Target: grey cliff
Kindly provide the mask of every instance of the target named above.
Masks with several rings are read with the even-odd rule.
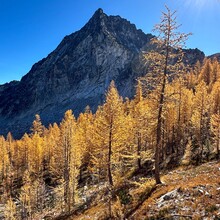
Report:
[[[133,24],[119,16],[108,16],[99,8],[85,26],[80,30],[64,38],[57,48],[45,58],[33,65],[30,71],[19,81],[14,81],[0,86],[0,134],[6,135],[10,130],[15,137],[20,137],[23,133],[28,131],[34,119],[34,114],[40,114],[42,121],[45,125],[55,122],[60,122],[65,111],[72,108],[76,116],[82,112],[88,104],[93,111],[104,101],[106,91],[111,81],[114,80],[121,96],[130,98],[134,95],[136,79],[141,76],[146,74],[144,66],[142,62],[142,53],[148,46],[153,35],[144,33]],[[198,60],[202,61],[205,54],[197,49],[186,50],[186,55],[192,64]]]

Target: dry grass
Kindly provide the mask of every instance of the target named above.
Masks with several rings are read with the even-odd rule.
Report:
[[[99,204],[99,205],[92,207],[83,213],[84,214],[75,215],[69,218],[69,220],[89,220],[94,219],[92,220],[104,219],[105,217],[105,213],[107,212],[107,208],[106,205],[102,204]]]
[[[162,177],[163,185],[159,186],[153,194],[142,206],[130,219],[174,219],[174,213],[180,217],[176,219],[201,219],[205,218],[210,219],[220,219],[220,162],[210,162],[197,167],[181,167],[168,173]],[[170,192],[176,189],[179,190],[182,197],[180,201],[176,202],[170,201],[170,205],[166,205],[165,207],[158,208],[158,202],[159,198],[169,192]]]
[[[139,220],[150,219],[199,219],[213,219],[217,220],[220,219],[220,162],[210,162],[197,167],[191,166],[186,167],[182,166],[172,171],[168,172],[162,176],[162,185],[157,186],[156,190],[151,194],[150,198],[147,198],[148,193],[155,185],[154,179],[148,178],[136,178],[131,182],[128,183],[129,187],[125,189],[127,194],[123,198],[127,199],[128,194],[132,199],[126,204],[122,204],[118,196],[116,201],[112,201],[112,211],[118,215],[120,213],[121,217],[116,217],[111,219],[124,219],[124,217],[130,210],[132,214],[127,219]],[[107,219],[108,213],[108,205],[105,199],[104,203],[101,202],[89,208],[83,213],[71,217],[70,220],[88,220],[86,219],[98,220]],[[158,203],[164,194],[177,190],[177,197],[165,202],[163,206],[159,207]],[[134,210],[136,206],[138,210]]]

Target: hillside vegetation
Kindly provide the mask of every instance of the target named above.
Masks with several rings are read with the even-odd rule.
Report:
[[[6,138],[0,136],[0,218],[13,220],[26,219],[163,219],[219,219],[219,177],[220,139],[220,65],[216,59],[205,59],[203,63],[198,62],[192,69],[183,63],[183,51],[180,47],[189,35],[173,32],[178,26],[175,21],[175,15],[168,8],[160,25],[156,26],[160,34],[160,38],[152,38],[152,50],[145,54],[148,73],[145,77],[139,78],[134,99],[121,99],[113,80],[106,94],[106,101],[93,113],[88,106],[76,119],[71,110],[67,110],[60,124],[55,123],[47,128],[42,125],[40,116],[37,114],[29,134],[24,134],[20,140],[14,140],[10,132]],[[156,41],[159,48],[154,48]]]
[[[175,169],[163,173],[162,178],[163,184],[155,187],[154,182],[151,178],[144,177],[138,174],[135,178],[135,183],[128,188],[121,189],[119,195],[124,193],[121,199],[122,205],[117,199],[113,205],[114,212],[116,217],[114,219],[133,219],[131,220],[140,219],[150,219],[148,220],[158,219],[220,219],[220,162],[214,161],[206,163],[199,166],[181,166]],[[101,205],[99,201],[97,205],[93,205],[79,215],[79,213],[65,219],[73,220],[96,219],[104,219],[105,213],[107,210],[107,204]]]
[[[25,134],[21,140],[14,140],[10,134],[6,138],[0,137],[1,149],[0,153],[1,199],[5,216],[10,219],[40,219],[46,215],[53,216],[71,213],[77,208],[82,209],[95,203],[102,207],[105,201],[110,204],[106,213],[113,215],[113,207],[109,207],[117,200],[119,204],[129,203],[131,198],[135,205],[147,197],[145,186],[149,187],[149,182],[146,178],[154,173],[154,168],[155,124],[156,100],[157,90],[152,91],[147,97],[143,97],[141,86],[137,87],[136,99],[123,101],[118,94],[113,82],[106,96],[106,103],[98,108],[94,115],[89,108],[76,119],[70,110],[66,112],[63,120],[60,125],[55,124],[47,128],[42,125],[38,114],[29,135]],[[163,120],[163,145],[159,152],[161,169],[169,169],[180,164],[187,165],[191,164],[196,165],[219,157],[220,125],[220,94],[219,65],[217,61],[205,60],[203,66],[196,66],[194,70],[168,84],[165,93],[167,100],[164,104]],[[136,185],[135,179],[141,172],[144,178],[138,180],[142,190],[139,196],[132,197],[127,194],[128,190],[130,195],[131,186]],[[172,182],[166,186],[159,186],[166,191],[171,191],[178,186],[180,191],[185,190],[180,182],[172,187]],[[105,195],[103,203],[101,199],[102,191]],[[170,176],[166,175],[164,180],[168,180]],[[150,185],[155,183],[150,179]],[[186,182],[183,175],[181,180]],[[201,181],[205,181],[201,174]],[[193,177],[190,180],[193,186]],[[108,185],[111,180],[113,185]],[[213,186],[213,191],[218,188]],[[152,193],[150,187],[148,192]],[[202,185],[201,190],[205,191]]]

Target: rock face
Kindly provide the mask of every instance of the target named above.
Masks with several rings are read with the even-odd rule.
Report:
[[[77,116],[89,104],[94,111],[97,106],[103,102],[106,92],[111,80],[115,80],[120,95],[130,97],[134,94],[134,89],[135,81],[137,77],[145,74],[144,67],[140,58],[143,48],[146,49],[153,35],[144,33],[140,30],[136,29],[135,25],[124,19],[119,16],[108,16],[99,8],[93,16],[82,29],[64,38],[57,48],[45,58],[33,65],[32,69],[22,78],[20,82],[15,81],[0,86],[0,134],[6,135],[10,130],[15,137],[19,137],[29,129],[36,113],[40,115],[44,124],[47,125],[53,122],[58,122],[62,119],[64,112],[68,109],[72,109]],[[193,62],[204,59],[204,54],[200,50],[187,50],[187,57]]]
[[[208,58],[212,59],[216,58],[218,61],[219,63],[220,61],[220,53],[218,53],[208,56]]]

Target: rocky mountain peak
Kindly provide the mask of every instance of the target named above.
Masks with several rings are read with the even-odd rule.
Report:
[[[78,31],[65,37],[55,50],[46,57],[34,65],[28,73],[18,82],[0,86],[0,134],[6,134],[10,131],[17,137],[30,129],[35,114],[40,114],[42,121],[45,125],[55,122],[59,122],[62,118],[65,111],[72,108],[76,116],[85,109],[86,105],[90,105],[92,110],[96,109],[98,105],[102,103],[111,80],[114,80],[121,96],[131,97],[134,95],[136,79],[140,76],[146,74],[142,59],[140,59],[143,50],[148,48],[150,40],[153,36],[137,29],[136,26],[120,16],[109,16],[104,13],[102,9],[98,9],[85,26]],[[192,50],[188,52],[190,60],[201,60],[205,57],[198,51]]]
[[[89,29],[90,33],[92,31],[99,31],[101,30],[104,25],[105,27],[105,23],[108,18],[108,17],[103,11],[100,7],[94,14],[89,21],[84,27],[85,29]]]
[[[100,19],[101,21],[102,18],[107,16],[104,12],[102,8],[98,8],[95,12],[93,16],[92,15],[92,19],[97,18],[95,19]]]

